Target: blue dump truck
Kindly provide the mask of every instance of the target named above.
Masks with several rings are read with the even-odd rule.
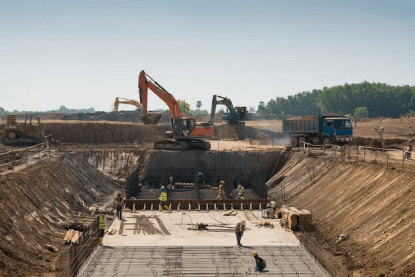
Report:
[[[339,117],[339,114],[333,114],[328,113],[324,114],[320,114],[316,116],[306,116],[300,119],[283,119],[283,133],[290,135],[291,146],[293,147],[302,146],[301,141],[317,145],[322,144],[343,144],[348,141],[352,141],[353,129],[349,118],[343,118]]]

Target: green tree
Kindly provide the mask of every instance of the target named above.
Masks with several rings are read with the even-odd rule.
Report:
[[[196,106],[199,110],[200,109],[202,105],[202,103],[199,99],[199,101],[197,101]]]
[[[185,100],[182,101],[178,100],[179,106],[181,112],[186,112],[187,114],[190,110],[190,106],[189,104],[185,102]]]
[[[369,115],[369,111],[367,107],[357,107],[354,112],[354,116],[357,117],[355,116],[362,117],[367,117]]]
[[[6,114],[6,112],[4,108],[0,107],[0,116],[5,116]]]

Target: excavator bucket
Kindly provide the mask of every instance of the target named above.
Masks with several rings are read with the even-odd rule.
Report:
[[[148,113],[146,116],[142,116],[142,120],[144,124],[149,125],[157,125],[159,122],[161,118],[162,114],[160,113]]]

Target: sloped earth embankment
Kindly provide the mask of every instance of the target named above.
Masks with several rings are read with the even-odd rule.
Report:
[[[355,276],[400,276],[415,276],[414,243],[415,245],[415,220],[413,216],[415,205],[414,173],[400,171],[362,162],[346,163],[339,163],[326,156],[314,157],[308,157],[302,153],[294,153],[285,165],[267,184],[270,196],[274,198],[281,198],[281,186],[284,186],[288,203],[297,207],[312,210],[316,219],[315,224],[332,250],[348,253],[352,257],[355,267]],[[335,244],[340,234],[346,234],[350,236],[350,240]]]
[[[47,159],[29,167],[23,171],[0,177],[0,276],[29,276],[54,272],[54,261],[64,252],[66,247],[63,243],[63,236],[66,231],[62,228],[61,224],[73,218],[74,214],[87,211],[87,207],[95,203],[103,203],[113,196],[115,190],[119,190],[120,186],[97,170],[84,159],[65,153],[62,157]],[[46,249],[45,244],[52,244],[60,250],[55,253],[50,252]]]

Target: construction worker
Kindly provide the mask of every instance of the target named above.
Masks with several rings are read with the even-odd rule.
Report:
[[[161,188],[161,194],[159,198],[160,202],[160,212],[164,211],[163,210],[163,208],[167,210],[168,210],[167,201],[167,191],[163,185]]]
[[[238,222],[235,228],[235,232],[237,241],[237,245],[240,246],[242,246],[241,241],[241,237],[242,237],[245,230],[246,223],[245,221],[241,221],[239,224]]]
[[[407,148],[406,147],[403,154],[404,158],[405,159],[411,159],[412,146],[410,144]]]
[[[169,183],[174,189],[174,182],[175,184],[173,176],[170,176],[169,179]]]
[[[255,259],[256,266],[255,271],[259,271],[261,272],[266,268],[266,264],[265,260],[259,257],[257,251],[253,251],[252,254],[252,255]]]
[[[199,184],[201,184],[205,185],[205,177],[203,173],[201,172],[199,172],[198,175],[199,180]]]
[[[121,193],[122,192],[118,191],[114,201],[115,201],[117,214],[117,218],[120,220],[122,220],[122,213],[123,199],[121,195]]]
[[[101,208],[99,208],[99,215],[97,217],[97,226],[99,230],[99,244],[102,245],[103,243],[104,231],[105,233],[106,220],[105,215],[103,213],[103,209]]]
[[[240,183],[237,189],[237,199],[244,199],[243,194],[244,196],[244,188]]]
[[[271,202],[267,204],[266,209],[262,211],[262,215],[261,218],[266,218],[271,219],[275,217],[276,202],[272,201]]]
[[[224,184],[225,186],[225,182],[222,180],[220,183],[219,187],[218,188],[218,194],[217,199],[222,200],[225,198],[225,192],[223,186]]]

